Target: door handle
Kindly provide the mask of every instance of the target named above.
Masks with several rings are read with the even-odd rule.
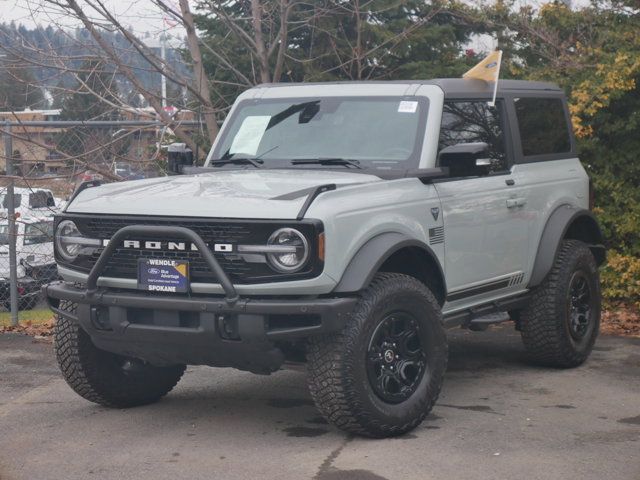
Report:
[[[508,208],[514,208],[524,206],[526,203],[526,199],[521,197],[517,198],[511,198],[506,200],[507,209]]]

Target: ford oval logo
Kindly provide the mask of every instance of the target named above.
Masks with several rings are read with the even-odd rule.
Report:
[[[160,273],[160,270],[156,268],[149,268],[148,271],[149,274],[156,275]]]

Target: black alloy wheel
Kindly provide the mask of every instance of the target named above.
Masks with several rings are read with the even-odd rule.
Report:
[[[369,381],[373,390],[380,399],[388,403],[395,404],[403,402],[414,393],[422,378],[426,367],[426,356],[422,349],[420,340],[418,323],[409,312],[395,312],[382,320],[371,337],[367,354],[367,373]]]
[[[579,341],[590,331],[592,324],[593,297],[589,281],[586,273],[581,270],[577,270],[573,275],[570,281],[568,292],[568,302],[567,300],[568,311],[567,318],[569,322],[569,331],[574,340]]]

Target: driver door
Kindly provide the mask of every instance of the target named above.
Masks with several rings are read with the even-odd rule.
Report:
[[[439,151],[446,147],[463,143],[484,142],[489,145],[488,156],[490,160],[489,174],[483,175],[463,176],[450,178],[435,183],[442,204],[445,233],[445,267],[448,294],[447,305],[452,307],[481,302],[492,297],[521,289],[527,249],[527,221],[522,209],[518,207],[522,195],[514,177],[510,172],[509,157],[505,144],[503,104],[499,101],[496,107],[489,107],[486,101],[464,101],[445,101],[441,129]]]

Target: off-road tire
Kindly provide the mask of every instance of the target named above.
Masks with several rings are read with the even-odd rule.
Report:
[[[74,391],[87,400],[107,407],[124,408],[154,403],[171,391],[180,379],[185,369],[184,365],[158,367],[101,350],[94,346],[88,334],[74,321],[58,316],[54,330],[54,349],[59,366],[66,381]],[[60,308],[73,312],[75,308],[75,304],[62,302]],[[132,364],[134,368],[122,368],[128,364]]]
[[[318,409],[330,423],[347,432],[368,437],[385,437],[401,435],[411,430],[421,423],[433,407],[440,392],[448,358],[448,349],[440,306],[431,291],[422,283],[410,276],[390,273],[381,273],[376,275],[371,284],[363,293],[346,326],[339,333],[311,338],[308,350],[308,384],[311,395]],[[366,363],[370,341],[386,316],[401,309],[411,312],[417,320],[421,347],[425,354],[427,367],[410,397],[400,403],[387,403],[377,396],[369,380]]]
[[[553,266],[547,277],[534,291],[528,307],[522,310],[518,322],[521,329],[521,335],[526,349],[535,362],[543,365],[561,368],[569,368],[579,366],[588,358],[599,332],[601,303],[601,296],[598,267],[592,253],[584,243],[576,240],[567,240],[562,242]],[[571,334],[570,309],[570,285],[575,274],[583,274],[588,285],[593,302],[591,306],[588,328],[581,338],[577,339]]]

